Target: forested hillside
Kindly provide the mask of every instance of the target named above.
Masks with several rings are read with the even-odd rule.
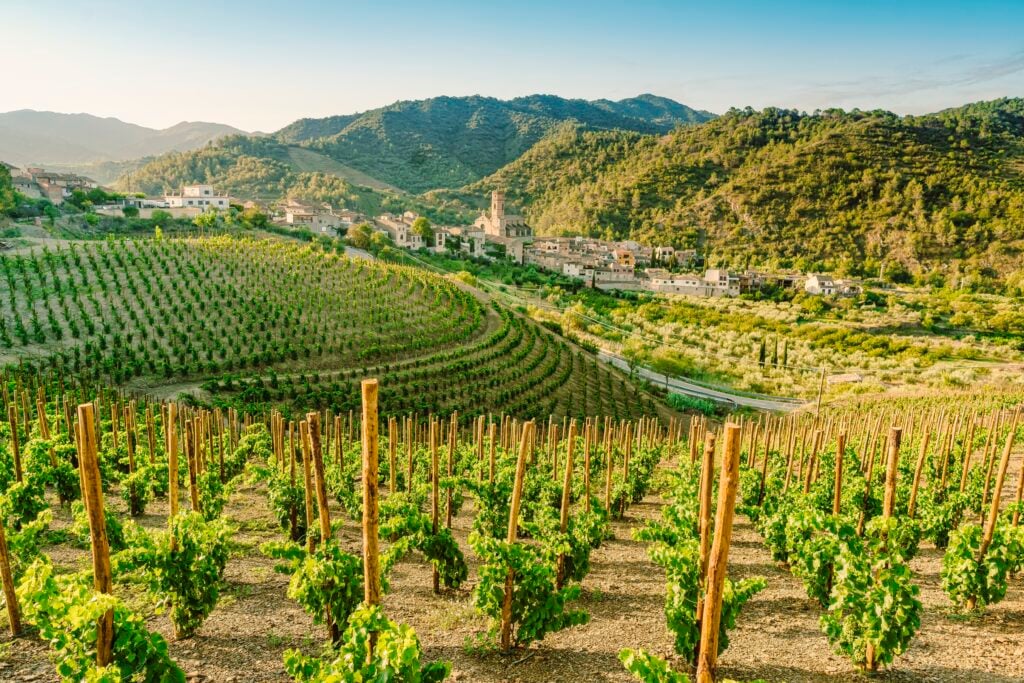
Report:
[[[434,193],[436,200],[478,197],[495,187],[504,187],[514,201],[525,205],[528,219],[541,233],[578,233],[631,238],[705,248],[716,261],[830,270],[853,274],[876,274],[880,268],[930,271],[952,260],[964,260],[969,270],[985,273],[989,268],[1004,272],[1018,268],[1024,230],[1024,99],[1004,99],[917,117],[900,117],[890,113],[831,110],[809,115],[787,110],[735,110],[703,125],[677,129],[663,137],[564,128],[551,135],[506,168],[455,193]]]
[[[218,189],[238,198],[264,200],[275,200],[286,197],[310,201],[327,202],[338,208],[347,208],[374,215],[382,211],[401,211],[411,208],[428,214],[438,219],[459,220],[460,213],[446,212],[441,201],[426,205],[411,196],[376,190],[362,185],[356,185],[333,173],[302,171],[297,168],[288,152],[294,148],[270,138],[233,136],[191,152],[169,154],[158,158],[116,182],[117,189],[157,195],[189,183],[204,182],[214,184]]]
[[[213,146],[187,154],[165,156],[141,168],[137,175],[142,188],[176,186],[183,175],[200,168],[208,171],[207,179],[222,184],[280,196],[281,167],[274,167],[273,161],[287,163],[289,146],[300,146],[363,173],[377,181],[412,193],[439,188],[456,188],[479,180],[518,158],[546,135],[568,121],[591,130],[619,129],[662,135],[677,126],[709,120],[713,115],[650,94],[618,102],[603,100],[593,102],[538,95],[506,101],[483,97],[443,97],[395,104],[360,114],[300,120],[277,132],[272,140],[228,138]],[[226,158],[239,153],[268,162],[255,165],[249,160],[241,169]]]

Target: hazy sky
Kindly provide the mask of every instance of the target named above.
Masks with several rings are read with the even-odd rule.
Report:
[[[218,121],[249,130],[276,130],[294,119],[360,111],[404,99],[476,94],[505,98],[545,92],[568,97],[618,99],[649,91],[716,113],[734,106],[780,106],[810,110],[832,106],[922,113],[981,99],[1024,95],[1024,0],[901,1],[777,0],[773,2],[630,0],[626,2],[457,1],[165,0],[58,2],[0,0],[0,112],[24,108],[97,114],[160,128],[185,120]]]

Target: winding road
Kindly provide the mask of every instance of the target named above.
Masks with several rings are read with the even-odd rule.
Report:
[[[727,404],[777,412],[789,412],[805,405],[801,400],[766,396],[758,397],[746,396],[718,390],[661,374],[644,367],[632,368],[625,358],[600,349],[597,356],[602,360],[628,373],[634,370],[638,376],[665,387],[674,392]]]

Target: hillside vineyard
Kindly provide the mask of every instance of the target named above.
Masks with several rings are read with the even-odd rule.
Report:
[[[281,403],[346,411],[358,408],[358,380],[378,375],[387,382],[379,400],[387,412],[456,410],[473,415],[504,410],[527,416],[608,414],[614,417],[635,417],[655,407],[652,401],[612,370],[522,316],[480,301],[453,282],[419,269],[348,257],[327,250],[280,241],[207,238],[94,242],[0,258],[9,304],[0,317],[0,361],[22,363],[22,367],[133,386],[144,390],[160,383],[202,387],[222,404],[250,408]]]

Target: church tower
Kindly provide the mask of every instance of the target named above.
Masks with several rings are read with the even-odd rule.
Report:
[[[504,217],[504,193],[498,190],[494,190],[492,193],[491,208],[491,213],[490,217],[492,222],[495,226],[503,227]]]

